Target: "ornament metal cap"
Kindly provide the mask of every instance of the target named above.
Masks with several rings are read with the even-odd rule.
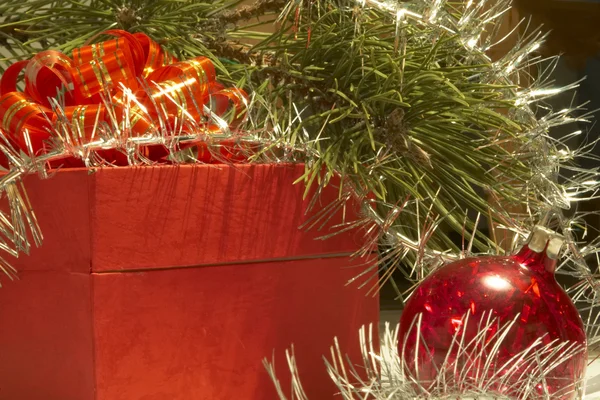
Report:
[[[537,253],[545,252],[546,256],[552,259],[557,259],[561,249],[566,239],[561,235],[547,228],[540,226],[535,226],[530,235],[527,242],[529,249]]]

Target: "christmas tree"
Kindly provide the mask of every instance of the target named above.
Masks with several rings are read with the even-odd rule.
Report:
[[[469,2],[436,0],[404,3],[369,0],[261,0],[248,4],[239,1],[97,0],[78,2],[67,0],[5,0],[0,6],[0,45],[5,54],[1,69],[50,48],[68,53],[88,43],[105,39],[102,33],[111,29],[147,35],[180,60],[203,55],[212,61],[223,84],[249,93],[242,108],[217,120],[222,130],[206,141],[214,155],[228,142],[243,149],[245,162],[306,162],[305,184],[318,192],[339,176],[343,181],[338,201],[323,208],[307,228],[316,229],[352,197],[363,201],[363,218],[338,227],[340,232],[361,226],[369,233],[362,254],[377,246],[380,253],[376,265],[367,264],[361,274],[372,274],[369,287],[374,290],[398,271],[416,285],[441,265],[476,252],[500,254],[517,246],[538,223],[562,232],[569,242],[560,271],[577,279],[570,294],[593,309],[596,279],[586,261],[596,254],[596,243],[581,244],[587,228],[579,215],[567,212],[573,202],[595,196],[597,171],[578,168],[575,161],[582,151],[565,146],[566,139],[554,139],[547,133],[553,128],[587,116],[577,108],[550,111],[543,101],[551,96],[577,87],[555,88],[549,78],[553,62],[535,55],[545,36],[535,30],[518,29],[510,36],[518,38],[513,49],[494,62],[485,54],[501,41],[498,22],[510,7],[510,1]],[[35,242],[39,235],[26,201],[7,183],[4,187],[12,206],[22,215],[23,225],[5,241],[12,251],[27,248],[25,227],[30,226]],[[106,164],[83,144],[56,134],[48,154],[77,156],[90,168]],[[10,171],[42,171],[49,157],[13,148],[6,140],[2,148],[10,162]],[[123,138],[116,129],[108,129],[104,144],[125,153],[129,164],[154,162],[139,156],[135,137]],[[169,148],[171,162],[193,162],[199,155],[180,150],[176,144]],[[165,127],[144,142],[146,146],[176,136],[172,127]],[[391,391],[407,385],[406,380],[390,378]],[[339,385],[352,398],[351,382],[340,378]],[[589,344],[595,344],[595,323],[588,325]],[[466,393],[485,394],[484,386],[466,389]],[[56,131],[72,129],[58,119]],[[373,395],[388,396],[391,392],[379,388]],[[336,365],[334,375],[345,376]],[[406,295],[392,282],[401,298]],[[60,100],[52,105],[60,111]]]

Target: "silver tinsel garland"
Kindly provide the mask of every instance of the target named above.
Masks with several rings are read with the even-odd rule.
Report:
[[[408,400],[493,399],[497,400],[534,399],[550,400],[558,396],[568,398],[583,398],[583,379],[559,393],[545,393],[545,376],[562,362],[582,352],[584,348],[568,343],[553,342],[549,345],[541,345],[541,338],[509,361],[515,366],[503,375],[492,372],[498,350],[518,317],[501,326],[491,339],[484,334],[477,336],[473,341],[466,343],[462,341],[460,332],[456,333],[453,341],[458,357],[441,365],[434,381],[423,382],[411,373],[406,361],[399,356],[398,327],[392,328],[387,322],[381,336],[377,337],[372,326],[362,328],[359,333],[362,360],[348,359],[335,339],[329,356],[324,358],[325,367],[339,390],[340,399],[348,400],[378,399],[395,400]],[[288,391],[283,389],[278,379],[274,363],[265,360],[264,364],[274,383],[280,399],[310,400],[303,390],[300,377],[302,366],[296,365],[293,348],[286,352],[288,366],[292,376],[292,388]],[[490,311],[481,315],[479,319],[468,322],[478,324],[482,333],[498,323]],[[507,396],[491,388],[510,387],[511,396]],[[417,320],[411,329],[420,330]],[[470,319],[467,314],[462,321]],[[473,374],[476,369],[482,373]]]

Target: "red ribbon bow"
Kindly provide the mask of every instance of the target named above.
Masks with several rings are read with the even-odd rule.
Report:
[[[67,119],[78,126],[88,139],[97,120],[122,124],[124,112],[110,112],[102,99],[110,96],[112,108],[122,107],[123,87],[135,94],[136,105],[129,108],[130,119],[128,125],[131,135],[140,136],[156,128],[162,115],[172,121],[185,115],[197,121],[204,115],[203,107],[209,104],[214,115],[222,115],[232,106],[236,116],[246,96],[245,91],[234,88],[225,88],[215,80],[215,67],[209,59],[202,57],[180,62],[164,51],[158,44],[142,33],[131,34],[121,30],[112,30],[103,33],[115,37],[114,39],[82,47],[74,50],[71,58],[58,51],[50,50],[39,53],[30,60],[17,62],[9,67],[0,79],[0,114],[1,128],[8,133],[10,142],[26,152],[28,148],[24,132],[27,130],[34,153],[44,152],[44,144],[50,137],[51,128],[58,118]],[[22,93],[16,89],[19,75],[24,70],[25,89]],[[51,99],[56,99],[63,106],[59,116],[53,110]]]

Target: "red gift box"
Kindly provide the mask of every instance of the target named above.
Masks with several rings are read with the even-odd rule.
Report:
[[[325,240],[314,240],[329,230],[301,230],[310,200],[303,200],[303,184],[292,185],[304,172],[303,165],[206,165],[100,169],[94,173],[82,169],[58,171],[51,179],[26,178],[25,186],[45,238],[42,246],[13,262],[20,272],[20,280],[6,283],[0,292],[0,399],[23,400],[215,400],[276,399],[275,390],[261,360],[274,357],[283,385],[289,375],[284,353],[293,343],[303,384],[310,400],[331,399],[337,391],[325,369],[323,358],[337,336],[342,349],[358,360],[358,331],[361,325],[378,322],[378,300],[346,282],[359,273],[364,260],[349,257],[362,245],[364,232],[353,231]],[[338,191],[333,187],[322,193],[316,210],[336,198]],[[355,217],[359,206],[351,205],[344,211],[346,220]],[[342,220],[342,211],[327,224],[331,227]]]

